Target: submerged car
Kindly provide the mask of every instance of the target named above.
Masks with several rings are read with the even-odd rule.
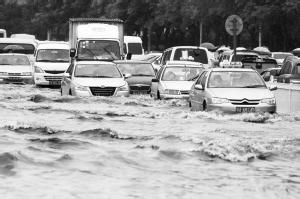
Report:
[[[151,80],[156,77],[155,76],[155,72],[151,64],[152,63],[141,61],[129,61],[123,60],[125,61],[115,61],[115,62],[122,73],[123,74],[129,74],[132,76],[126,79],[130,89],[130,94],[150,94]]]
[[[21,54],[11,53],[7,53],[9,54],[0,54],[0,79],[2,79],[4,83],[10,83],[33,84],[33,68],[27,55]]]
[[[96,61],[83,61],[76,64],[71,64],[64,75],[61,84],[61,95],[70,95],[87,97],[88,96],[129,96],[129,88],[124,76],[121,73],[115,64],[110,62]]]
[[[268,89],[264,81],[257,71],[250,69],[224,68],[215,68],[207,70],[201,74],[192,87],[189,100],[191,110],[196,110],[211,111],[213,110],[230,113],[259,112],[263,112],[276,113],[276,101],[274,95],[270,90],[276,90],[276,86]]]
[[[70,64],[69,44],[65,42],[52,41],[48,41],[39,44],[36,51],[35,56],[35,71],[34,75],[35,83],[38,86],[48,85],[53,86],[59,86],[61,82],[63,74],[66,71]]]
[[[172,62],[168,62],[167,65],[162,66],[158,72],[155,79],[152,79],[151,90],[151,95],[156,99],[161,99],[184,98],[188,98],[191,87],[194,81],[204,69],[204,67],[201,63],[182,61],[174,61]]]

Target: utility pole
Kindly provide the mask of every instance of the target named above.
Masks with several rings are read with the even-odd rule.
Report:
[[[262,25],[260,21],[258,29],[259,31],[259,39],[258,37],[259,43],[258,45],[259,47],[262,46]]]
[[[148,39],[147,46],[148,53],[150,53],[151,49],[151,25],[149,25],[148,28],[147,35]]]
[[[203,44],[202,43],[203,37],[203,21],[201,18],[199,25],[199,33],[200,31],[199,40],[199,45]]]

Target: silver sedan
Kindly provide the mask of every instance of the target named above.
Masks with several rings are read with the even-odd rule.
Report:
[[[192,110],[201,110],[208,111],[215,110],[223,112],[232,113],[257,112],[268,112],[272,113],[276,112],[276,101],[274,95],[271,91],[276,89],[276,87],[271,88],[267,88],[265,82],[257,72],[251,69],[216,68],[204,71],[195,82],[190,93],[189,103]]]

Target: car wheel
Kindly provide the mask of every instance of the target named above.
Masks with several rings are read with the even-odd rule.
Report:
[[[207,105],[205,100],[203,103],[203,111],[207,111]]]

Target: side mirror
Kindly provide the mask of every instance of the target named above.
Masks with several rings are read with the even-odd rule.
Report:
[[[127,79],[133,76],[131,75],[133,74],[124,74],[124,78]]]
[[[152,79],[152,82],[159,82],[159,80],[157,79]]]
[[[76,49],[70,49],[70,57],[73,58],[75,57],[76,53]]]
[[[203,90],[205,89],[201,86],[203,85],[197,84],[195,86],[196,91],[197,90]]]
[[[271,91],[277,90],[277,86],[271,85],[269,88],[270,92]]]

